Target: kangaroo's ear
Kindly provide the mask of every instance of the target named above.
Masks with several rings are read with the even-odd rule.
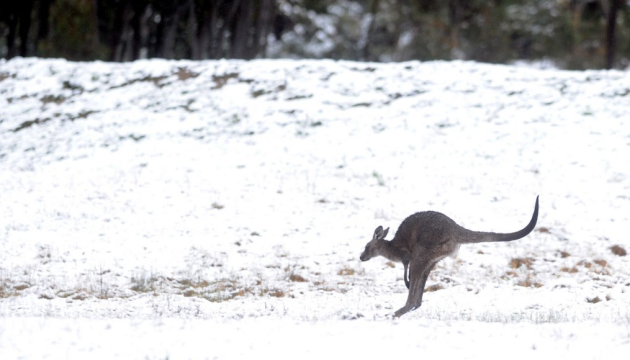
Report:
[[[382,226],[378,226],[375,230],[374,234],[373,239],[378,239],[382,238],[383,230]]]
[[[387,229],[385,229],[381,237],[381,239],[383,239],[387,236],[389,229],[388,227]]]

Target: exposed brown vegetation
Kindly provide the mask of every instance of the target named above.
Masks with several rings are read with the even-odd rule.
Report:
[[[513,258],[510,262],[509,264],[510,268],[516,269],[522,267],[520,266],[524,266],[529,270],[533,269],[532,268],[532,263],[536,260],[532,258]]]
[[[43,97],[40,100],[43,104],[54,103],[58,105],[59,104],[63,103],[66,99],[64,96],[60,95],[47,95]]]
[[[348,267],[344,267],[337,272],[337,275],[344,276],[348,276],[355,275],[356,271],[353,269]]]
[[[231,79],[238,78],[239,74],[237,73],[226,73],[228,74],[218,75],[213,75],[212,78],[213,82],[214,80],[215,86],[211,90],[220,89],[227,84],[227,82]]]
[[[199,74],[193,72],[188,69],[183,67],[179,67],[176,73],[177,76],[180,81],[184,81],[191,78],[195,78],[200,75]]]
[[[433,292],[444,289],[444,286],[441,284],[436,284],[429,286],[424,289],[424,292]]]
[[[290,274],[289,279],[290,281],[295,282],[307,282],[307,280],[305,278],[298,274]]]
[[[531,288],[532,287],[538,288],[543,286],[542,284],[536,281],[529,276],[528,276],[523,280],[521,280],[516,283],[517,286],[527,287]]]
[[[614,245],[609,248],[613,254],[617,255],[618,256],[626,256],[627,254],[626,250],[622,247],[619,245]]]
[[[594,263],[603,267],[606,267],[608,263],[607,262],[606,260],[601,259],[597,259],[593,261]]]
[[[214,209],[220,210],[224,208],[224,205],[214,202],[213,202],[211,206]]]
[[[564,267],[560,269],[560,271],[570,273],[577,273],[578,271],[579,270],[575,267],[570,268],[566,267]]]
[[[593,303],[593,304],[603,301],[598,297],[594,297],[596,298],[587,298],[587,302],[589,303]]]

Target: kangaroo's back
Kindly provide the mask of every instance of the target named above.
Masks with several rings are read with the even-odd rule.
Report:
[[[474,231],[469,230],[459,225],[453,220],[447,216],[441,213],[433,211],[428,211],[418,212],[407,217],[401,224],[392,241],[395,245],[407,249],[410,253],[417,246],[421,246],[426,249],[441,246],[448,242],[452,242],[456,244],[460,244],[484,242],[513,241],[526,236],[534,229],[537,222],[538,212],[538,197],[537,197],[533,214],[531,220],[523,229],[510,233],[501,233]]]
[[[416,246],[420,245],[424,248],[430,248],[442,245],[450,240],[454,240],[461,236],[461,233],[464,229],[447,216],[441,213],[433,211],[418,212],[407,217],[401,224],[398,229],[392,242],[396,243],[411,250]]]

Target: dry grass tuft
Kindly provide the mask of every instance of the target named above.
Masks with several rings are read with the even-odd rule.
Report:
[[[209,282],[203,279],[192,280],[190,279],[186,279],[182,280],[178,280],[177,282],[185,288],[204,288],[210,286]]]
[[[211,206],[214,209],[220,210],[224,208],[224,205],[214,202],[213,202]]]
[[[7,282],[3,282],[1,283],[0,284],[0,299],[7,298],[18,295],[17,291],[13,288],[9,286]]]
[[[177,72],[176,73],[180,81],[184,81],[191,78],[195,78],[200,74],[192,72],[188,69],[183,67],[179,67]]]
[[[559,270],[562,272],[573,273],[577,273],[578,271],[579,270],[575,267],[570,268],[566,267],[564,267]]]
[[[307,282],[307,280],[305,278],[298,274],[290,274],[289,276],[289,280],[293,282]]]
[[[270,296],[280,298],[285,297],[285,295],[284,291],[277,289],[270,291],[269,294]]]
[[[424,289],[424,292],[433,292],[444,289],[445,287],[441,284],[436,284],[429,286]]]
[[[64,102],[66,99],[64,96],[60,95],[46,95],[39,100],[44,104],[54,103],[58,105]]]
[[[617,255],[618,256],[626,256],[627,254],[626,250],[622,247],[619,245],[614,245],[609,248],[613,254]]]
[[[590,269],[592,267],[592,263],[585,260],[581,260],[575,265],[577,266],[581,266],[585,268]]]
[[[30,285],[26,284],[21,284],[23,285],[18,285],[14,286],[14,289],[18,291],[21,291],[26,289],[30,287]]]
[[[533,269],[532,268],[532,263],[536,260],[532,258],[513,258],[510,262],[509,264],[510,268],[516,269],[522,267],[520,266],[524,266],[529,270]]]
[[[337,272],[337,275],[344,276],[350,276],[355,275],[356,272],[355,269],[350,268],[348,267],[344,267]]]
[[[531,288],[531,287],[538,288],[542,287],[544,285],[534,280],[529,276],[527,276],[526,279],[519,281],[515,284],[518,286],[526,287]]]
[[[607,262],[606,260],[601,259],[597,259],[593,261],[594,263],[603,267],[606,267],[608,263]]]
[[[505,280],[509,280],[510,278],[514,278],[519,276],[519,274],[513,271],[508,271],[501,277]]]
[[[153,274],[142,273],[132,276],[131,279],[132,285],[130,289],[134,291],[143,293],[148,292],[155,291],[157,287],[158,277]]]
[[[212,78],[213,82],[214,80],[215,86],[211,89],[216,90],[214,89],[219,89],[226,85],[229,80],[234,78],[238,78],[239,74],[237,73],[226,73],[228,74],[218,75],[213,75]]]

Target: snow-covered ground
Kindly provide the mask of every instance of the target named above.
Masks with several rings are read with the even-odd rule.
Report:
[[[630,257],[613,254],[630,247],[630,72],[573,72],[459,62],[380,64],[325,61],[141,61],[129,64],[75,63],[60,60],[18,59],[0,62],[0,350],[1,358],[111,358],[115,356],[149,358],[244,358],[267,353],[281,358],[332,355],[382,356],[395,354],[452,355],[458,358],[523,358],[541,354],[577,358],[616,358],[630,349]],[[379,258],[362,264],[357,258],[377,226],[391,227],[393,233],[404,218],[416,211],[437,210],[472,230],[508,232],[522,228],[530,219],[536,195],[540,195],[540,214],[536,231],[516,242],[463,245],[457,257],[445,259],[431,274],[422,307],[396,321],[389,316],[407,300],[401,265]]]

